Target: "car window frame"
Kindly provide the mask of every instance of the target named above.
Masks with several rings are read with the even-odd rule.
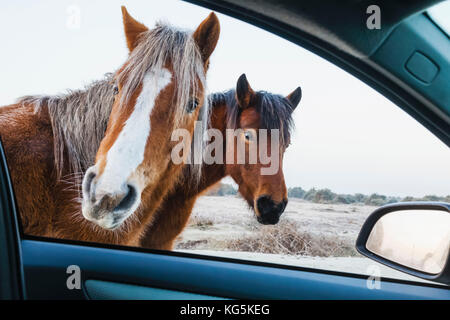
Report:
[[[374,77],[370,75],[369,70],[366,65],[354,57],[342,52],[338,53],[329,44],[323,43],[316,43],[310,36],[303,33],[296,33],[291,30],[287,29],[287,26],[282,27],[278,21],[263,22],[260,18],[252,16],[247,12],[237,12],[217,4],[213,4],[209,1],[195,0],[183,0],[199,6],[209,8],[251,24],[272,33],[305,49],[325,59],[342,70],[350,73],[367,85],[371,87],[411,115],[408,99],[395,94],[395,90],[386,88],[382,83],[383,77]],[[188,257],[207,260],[237,263],[249,265],[262,266],[282,269],[303,271],[315,273],[334,275],[363,279],[367,279],[368,275],[312,268],[249,260],[231,258],[216,256],[211,256],[189,253],[115,245],[42,237],[33,236],[24,234],[20,220],[20,215],[16,215],[18,222],[19,240],[34,240],[50,242],[72,244],[80,246],[90,246],[102,248],[158,254],[173,256]],[[425,283],[400,279],[380,277],[381,281],[438,288],[447,288],[447,286],[439,284]],[[416,118],[417,116],[413,115],[416,121],[420,122],[431,131],[427,126]],[[450,146],[450,142],[443,141],[438,135],[439,139]],[[387,81],[392,82],[387,78],[383,78]],[[14,198],[13,186],[11,188]]]

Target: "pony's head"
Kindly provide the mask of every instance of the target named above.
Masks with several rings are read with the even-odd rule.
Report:
[[[219,35],[219,22],[215,14],[211,13],[198,27],[193,33],[179,30],[167,25],[159,24],[153,29],[149,29],[131,17],[123,6],[122,8],[124,28],[129,54],[127,61],[115,74],[115,98],[105,134],[97,153],[95,164],[86,171],[82,185],[83,198],[82,211],[84,217],[106,229],[115,229],[140,208],[141,212],[150,208],[153,204],[146,203],[157,193],[163,197],[159,180],[163,177],[172,177],[175,181],[182,167],[172,163],[170,156],[173,145],[171,138],[172,131],[180,128],[188,130],[193,135],[196,120],[206,121],[208,117],[205,76],[209,63],[209,57],[215,48]],[[191,141],[185,141],[190,145]]]
[[[240,165],[237,160],[231,164],[227,164],[227,172],[239,186],[239,192],[255,212],[259,222],[263,224],[276,224],[287,205],[287,190],[282,169],[283,155],[290,142],[290,132],[293,123],[292,113],[300,101],[301,97],[301,88],[299,87],[286,97],[262,91],[254,92],[250,86],[244,73],[237,82],[236,94],[237,107],[230,109],[231,113],[228,117],[229,121],[228,128],[233,127],[239,129],[232,144],[227,143],[227,154],[230,147],[239,150],[238,143],[245,143],[246,162]],[[251,160],[253,152],[253,163]]]

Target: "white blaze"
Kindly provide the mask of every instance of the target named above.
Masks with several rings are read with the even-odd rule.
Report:
[[[157,72],[151,70],[145,75],[142,86],[142,90],[136,102],[135,108],[125,124],[115,142],[107,153],[107,160],[105,168],[97,184],[97,191],[104,193],[116,193],[118,188],[122,188],[126,189],[128,179],[143,161],[146,144],[151,130],[150,116],[156,100],[159,94],[171,81],[172,76],[170,72],[165,68]]]

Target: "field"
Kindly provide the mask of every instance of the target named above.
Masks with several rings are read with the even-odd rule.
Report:
[[[418,281],[422,280],[401,273],[363,257],[356,252],[354,244],[360,229],[366,218],[377,207],[362,205],[332,204],[319,204],[293,198],[289,199],[289,203],[278,224],[273,226],[260,225],[256,220],[253,213],[242,199],[236,196],[203,196],[197,201],[187,228],[183,232],[177,240],[176,250],[185,252],[268,262],[369,275],[377,274],[383,277],[407,279]]]

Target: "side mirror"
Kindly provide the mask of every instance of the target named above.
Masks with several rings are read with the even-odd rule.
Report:
[[[358,252],[367,257],[380,263],[409,274],[425,279],[450,285],[450,204],[437,202],[406,202],[386,205],[373,212],[367,219],[362,227],[356,242],[356,248]]]

